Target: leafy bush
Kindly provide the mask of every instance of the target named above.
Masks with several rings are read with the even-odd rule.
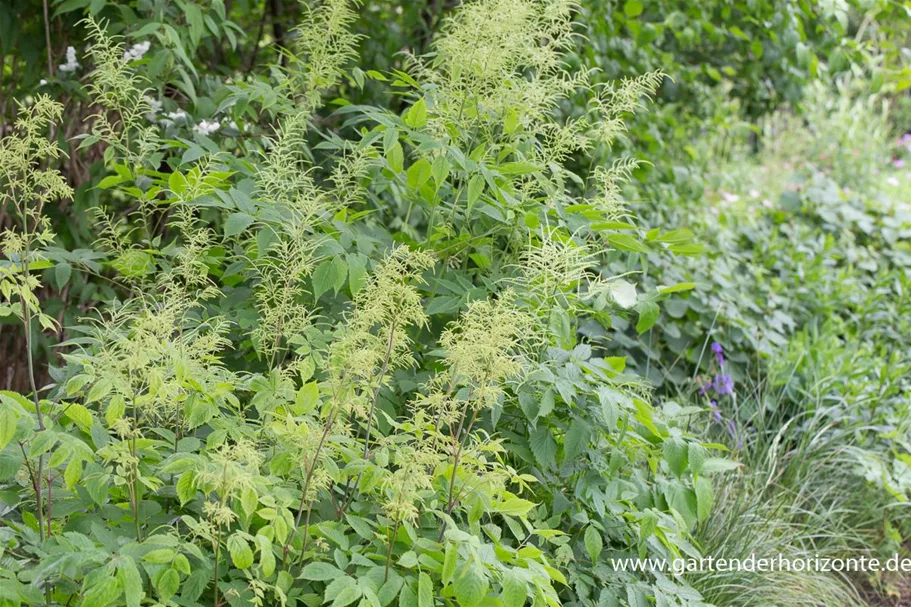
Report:
[[[120,605],[497,606],[856,605],[855,580],[818,574],[751,576],[731,572],[677,576],[614,569],[612,558],[890,553],[910,530],[902,509],[911,491],[907,438],[909,218],[901,197],[909,141],[890,134],[907,83],[906,14],[890,2],[582,2],[563,0],[473,0],[454,8],[445,3],[348,2],[116,3],[94,0],[17,2],[0,5],[0,328],[10,390],[0,392],[0,604]],[[713,488],[712,474],[732,472]]]
[[[654,327],[640,339],[629,329],[616,338],[640,353],[633,359],[638,369],[664,385],[662,390],[702,409],[703,437],[729,445],[745,469],[719,490],[711,524],[698,528],[695,537],[706,553],[728,557],[773,555],[892,556],[907,532],[907,448],[905,441],[908,387],[907,324],[908,249],[904,240],[911,222],[906,206],[895,197],[904,174],[888,152],[892,147],[883,115],[871,99],[857,97],[844,85],[834,96],[817,90],[800,118],[789,114],[770,117],[764,139],[765,151],[754,161],[735,166],[721,165],[721,176],[704,178],[718,187],[708,208],[684,203],[672,209],[643,210],[654,221],[677,221],[692,225],[713,250],[709,256],[672,260],[652,254],[645,282],[693,281],[697,288],[666,303]],[[825,604],[856,604],[860,599],[846,579],[810,572],[779,572],[762,576],[739,572],[703,574],[690,579],[708,601],[718,604],[803,604],[809,595],[795,588],[813,588],[810,601],[826,595]],[[866,153],[857,153],[844,134],[865,132]]]
[[[93,218],[97,240],[94,250],[54,248],[44,205],[70,194],[56,170],[37,167],[58,153],[42,132],[61,117],[61,106],[44,96],[23,104],[15,133],[2,139],[3,185],[24,224],[4,234],[4,309],[22,318],[26,336],[54,326],[34,295],[40,270],[62,287],[78,271],[100,274],[112,283],[110,300],[72,327],[48,386],[0,394],[4,558],[0,563],[0,596],[4,605],[281,604],[427,607],[440,600],[470,607],[493,601],[510,606],[569,603],[702,604],[697,592],[681,581],[613,572],[606,560],[616,554],[696,555],[689,534],[711,511],[710,472],[731,467],[686,431],[686,418],[654,407],[646,384],[625,372],[623,356],[603,356],[578,337],[578,326],[647,309],[688,284],[639,291],[627,273],[607,274],[595,252],[636,259],[644,249],[623,203],[622,186],[638,163],[630,157],[596,169],[587,180],[566,168],[570,155],[601,154],[623,130],[623,118],[663,81],[660,72],[602,86],[589,85],[586,72],[566,72],[562,63],[577,34],[572,2],[481,0],[460,7],[435,39],[432,55],[412,58],[405,71],[350,71],[351,84],[390,87],[405,109],[342,103],[332,115],[318,113],[325,95],[347,78],[359,39],[349,29],[358,15],[346,0],[332,0],[311,8],[282,61],[264,77],[214,87],[209,110],[190,115],[151,87],[135,54],[95,19],[84,22],[92,47],[79,61],[93,67],[88,93],[95,112],[75,154],[99,153],[106,169]],[[580,91],[591,95],[584,115],[561,123],[553,118],[557,104]],[[656,247],[685,246],[679,233],[653,234]],[[272,136],[261,135],[258,119],[277,116]]]

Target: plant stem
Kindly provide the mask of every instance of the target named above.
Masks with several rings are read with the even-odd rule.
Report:
[[[29,244],[30,240],[26,238],[25,256],[22,260],[24,279],[20,296],[20,303],[22,308],[26,341],[27,361],[29,379],[32,396],[35,406],[39,431],[45,431],[45,426],[34,371],[34,359],[32,350],[33,344],[31,307],[24,293],[28,288],[30,276],[28,267],[31,257]],[[45,531],[42,482],[44,463],[44,454],[38,457],[36,489],[36,505],[39,528],[39,537],[49,538],[50,532],[50,520],[47,521],[47,527]]]
[[[333,404],[316,450],[308,467],[302,491],[301,501],[295,519],[295,533],[300,524],[301,518],[306,507],[308,512],[301,553],[301,559],[303,559],[303,554],[306,547],[309,531],[309,524],[310,512],[308,506],[307,496],[320,454],[333,424],[336,414],[336,406]],[[294,533],[290,533],[288,539],[283,547],[283,552],[282,561],[285,562],[287,555]]]
[[[396,323],[394,322],[390,325],[389,336],[387,343],[387,347],[379,374],[378,373],[377,384],[374,390],[370,409],[368,414],[364,447],[363,454],[363,458],[366,458],[369,451],[370,432],[377,402],[379,393],[383,383],[383,378],[388,370],[388,366],[394,344],[394,339],[396,327]]]
[[[385,569],[384,582],[388,580],[389,570],[390,570],[391,558],[393,549],[400,523],[401,522],[397,519],[394,526],[391,536],[388,542],[387,552],[386,556],[385,565]]]
[[[134,424],[133,433],[131,441],[131,452],[134,459],[133,466],[133,474],[130,482],[131,486],[132,501],[137,543],[142,541],[141,527],[139,515],[139,494],[136,480],[138,479],[139,473],[137,449],[136,436],[138,432],[138,414],[135,396],[132,400],[132,411]]]
[[[366,459],[369,452],[369,442],[371,429],[380,390],[383,382],[383,378],[387,372],[394,342],[396,324],[394,321],[390,326],[388,342],[382,365],[377,377],[377,384],[373,392],[371,404],[367,419],[366,434],[362,458]],[[349,497],[349,491],[351,488],[351,479],[349,478],[345,485],[344,494],[344,501],[338,515],[344,514],[353,498],[353,491]],[[354,484],[355,488],[361,476],[359,473]]]
[[[222,534],[221,525],[219,525],[216,540],[216,544],[214,552],[215,554],[215,559],[213,579],[213,584],[214,598],[213,605],[217,606],[219,603],[218,592],[219,569],[221,536]]]
[[[54,68],[50,35],[50,30],[49,32],[50,25],[48,4],[48,0],[42,0],[46,50],[48,62],[48,73],[52,78],[54,75]]]

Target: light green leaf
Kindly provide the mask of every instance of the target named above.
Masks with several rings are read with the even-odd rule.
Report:
[[[85,401],[87,404],[96,401],[100,400],[109,394],[112,388],[112,382],[107,379],[101,379],[95,383],[89,391]]]
[[[404,160],[404,153],[400,142],[395,141],[386,153],[386,159],[390,169],[397,174],[403,170]]]
[[[98,184],[97,188],[104,190],[109,189],[126,181],[128,181],[119,175],[109,175],[101,180]]]
[[[9,446],[5,449],[0,450],[0,482],[5,482],[14,477],[20,470],[24,462],[23,456],[17,446]]]
[[[83,464],[81,459],[77,457],[72,457],[68,463],[64,471],[64,480],[68,488],[73,488],[78,483],[82,476],[83,470]]]
[[[619,250],[631,252],[638,252],[645,253],[651,251],[646,245],[629,234],[617,233],[612,233],[607,236],[608,242]]]
[[[121,555],[117,576],[123,589],[126,607],[139,607],[145,594],[142,587],[142,578],[133,558],[127,555]]]
[[[35,458],[47,453],[58,441],[57,434],[50,430],[43,430],[45,431],[38,432],[31,441],[29,456]]]
[[[458,554],[458,550],[456,544],[452,542],[448,542],[446,546],[441,578],[444,585],[446,585],[450,583],[455,573],[456,569]]]
[[[421,98],[413,105],[408,109],[403,118],[403,122],[407,125],[413,128],[419,128],[425,125],[427,121],[427,115],[426,104],[423,98]]]
[[[299,577],[303,579],[314,581],[324,581],[331,580],[339,576],[344,575],[342,571],[330,564],[323,562],[313,562],[305,566]]]
[[[685,443],[678,438],[670,438],[664,442],[664,458],[668,463],[671,470],[675,475],[680,476],[685,470],[687,466],[687,447]]]
[[[230,214],[224,223],[224,233],[227,238],[241,233],[256,221],[254,217],[246,213],[239,212]]]
[[[97,579],[94,585],[85,590],[80,607],[105,607],[115,601],[121,594],[121,587],[120,582],[117,578],[111,577]]]
[[[249,517],[256,511],[259,501],[256,490],[252,487],[246,487],[241,492],[241,507],[245,515]]]
[[[271,541],[266,537],[262,535],[256,535],[255,540],[256,544],[260,552],[260,567],[263,575],[267,577],[272,575],[275,569],[276,561]]]
[[[702,470],[703,465],[708,456],[707,450],[702,446],[697,443],[689,443],[688,448],[688,462],[690,470],[693,474],[699,474]]]
[[[85,406],[77,403],[72,403],[66,406],[65,415],[84,431],[88,431],[91,427],[94,421],[92,414]]]
[[[638,312],[639,316],[636,326],[637,333],[641,334],[647,331],[653,327],[660,315],[660,310],[657,304],[651,301],[641,301],[638,306]]]
[[[688,282],[682,282],[674,285],[668,286],[661,286],[657,287],[657,291],[661,294],[667,294],[692,290],[696,287],[696,283]]]
[[[417,599],[417,607],[433,607],[433,583],[429,575],[423,572],[420,572],[419,577]]]
[[[363,255],[359,254],[348,254],[346,257],[348,268],[348,283],[352,294],[356,294],[366,283],[367,274],[366,269],[367,258]]]
[[[467,206],[469,215],[475,203],[483,192],[485,185],[485,181],[482,175],[475,174],[469,181],[467,192]]]
[[[157,579],[156,588],[161,599],[167,602],[177,591],[179,587],[180,581],[179,575],[177,571],[169,568],[164,571]]]
[[[12,407],[7,406],[4,402],[0,401],[0,450],[4,449],[6,445],[11,442],[16,433],[19,414],[12,409]]]
[[[527,584],[515,573],[511,570],[507,570],[503,574],[501,582],[502,586],[502,600],[505,607],[523,607],[526,601],[527,595]]]
[[[740,464],[724,458],[708,458],[703,463],[701,470],[703,474],[707,474],[717,472],[724,472],[734,470],[739,468]]]
[[[230,537],[227,542],[227,546],[233,562],[236,567],[240,569],[246,569],[253,565],[254,559],[254,555],[252,550],[247,541],[236,534]]]
[[[196,472],[191,470],[181,474],[176,484],[176,492],[181,502],[182,506],[195,497],[196,493]]]
[[[522,516],[528,513],[535,505],[534,503],[514,496],[512,496],[495,506],[494,510],[499,513],[514,516]]]
[[[489,581],[482,566],[476,563],[466,563],[462,570],[456,577],[453,583],[453,588],[455,595],[460,607],[474,607],[480,604],[482,600],[486,597],[489,587]]]
[[[640,0],[628,0],[624,5],[624,14],[629,18],[634,18],[640,15],[643,11],[643,6]]]
[[[345,607],[362,597],[362,591],[360,587],[356,585],[350,585],[342,589],[332,602],[332,607]]]
[[[697,517],[699,521],[705,521],[710,515],[712,510],[713,500],[713,490],[712,485],[707,477],[701,476],[695,480],[695,490],[697,505]]]
[[[175,554],[176,554],[174,550],[170,548],[161,548],[152,550],[144,555],[142,559],[147,562],[154,564],[161,564],[170,563],[173,559]]]
[[[432,176],[438,189],[447,179],[450,171],[450,160],[444,155],[440,155],[435,158],[432,165]]]
[[[584,544],[587,552],[592,563],[596,563],[600,555],[603,548],[603,540],[600,532],[593,526],[589,524],[584,534]]]
[[[419,190],[431,178],[432,172],[432,168],[430,162],[425,158],[421,158],[410,166],[407,172],[406,179],[408,187],[413,190]]]
[[[185,177],[178,171],[173,171],[168,178],[169,188],[175,195],[180,196],[187,188],[188,183]]]

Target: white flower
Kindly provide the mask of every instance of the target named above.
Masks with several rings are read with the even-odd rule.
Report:
[[[175,121],[187,118],[187,114],[183,110],[179,110],[175,112],[170,112],[167,114],[167,118],[172,121]]]
[[[726,192],[721,192],[722,196],[726,202],[731,203],[739,201],[740,197],[738,195]]]
[[[67,62],[58,67],[59,71],[64,72],[73,72],[78,69],[80,65],[77,60],[75,48],[72,46],[68,46],[66,52],[66,58]]]
[[[134,45],[124,53],[123,58],[126,61],[133,61],[142,59],[145,54],[147,53],[150,48],[150,41],[144,41]]]
[[[890,177],[887,179],[887,183],[892,186],[898,186],[900,182],[897,178],[893,176],[894,177]]]
[[[749,193],[752,198],[758,198],[760,195],[760,193],[755,189],[751,189]]]
[[[150,113],[154,115],[162,110],[162,102],[148,95],[144,95],[144,99],[150,108]]]
[[[47,84],[47,81],[45,79],[41,79],[39,83],[40,86],[43,86]]]
[[[202,120],[196,126],[195,124],[194,130],[203,135],[208,135],[215,132],[220,128],[220,124],[216,121],[208,122],[206,120]]]

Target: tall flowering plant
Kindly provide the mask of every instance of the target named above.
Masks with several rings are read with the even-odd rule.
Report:
[[[717,342],[712,342],[711,349],[716,361],[712,365],[713,369],[709,377],[702,379],[698,394],[707,400],[712,414],[713,423],[722,425],[736,442],[738,450],[743,445],[743,437],[732,417],[725,417],[719,404],[719,400],[723,397],[729,397],[730,401],[736,398],[733,379],[726,369],[725,364],[725,358],[723,346]]]

